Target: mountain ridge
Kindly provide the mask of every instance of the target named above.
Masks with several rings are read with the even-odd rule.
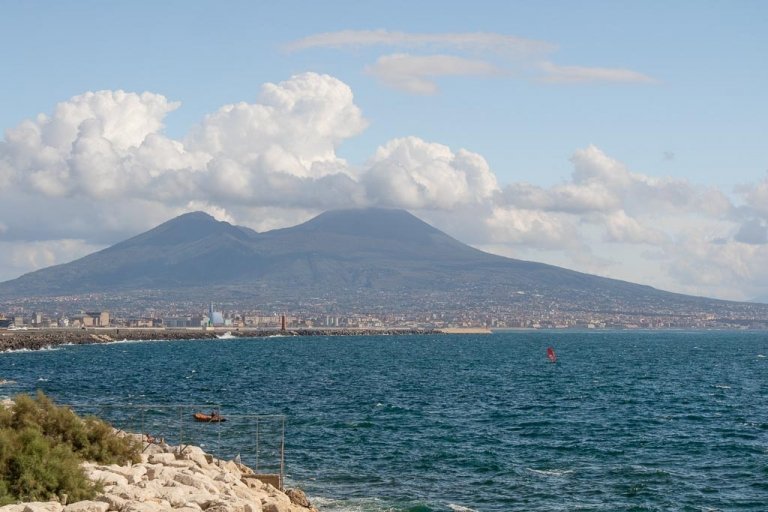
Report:
[[[435,301],[435,307],[489,308],[512,304],[521,309],[581,311],[622,311],[649,314],[689,309],[714,311],[728,301],[678,294],[639,284],[587,274],[542,263],[508,258],[481,251],[460,242],[404,210],[372,208],[328,211],[296,226],[260,232],[217,220],[203,212],[191,212],[165,222],[145,232],[71,262],[32,272],[0,284],[0,297],[47,297],[96,293],[123,294],[151,290],[166,298],[198,299],[207,294],[253,301],[282,300],[299,303],[308,296],[322,297],[329,303],[344,304],[348,307],[407,308]]]

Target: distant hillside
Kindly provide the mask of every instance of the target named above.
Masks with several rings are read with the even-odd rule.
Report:
[[[352,304],[356,299],[370,305],[401,307],[432,297],[437,301],[451,302],[450,307],[488,307],[505,303],[536,304],[536,308],[569,308],[575,310],[650,312],[682,310],[715,310],[731,303],[665,292],[646,286],[585,274],[545,264],[507,258],[479,251],[454,239],[403,210],[371,209],[328,211],[301,225],[262,233],[218,221],[203,212],[182,215],[144,233],[75,261],[36,271],[0,284],[0,297],[54,296],[106,292],[114,294],[148,289],[175,298],[216,292],[217,297],[274,297],[299,301],[315,295]]]

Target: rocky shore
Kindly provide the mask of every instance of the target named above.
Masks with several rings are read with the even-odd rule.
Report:
[[[19,350],[36,350],[68,344],[84,344],[107,343],[120,341],[157,340],[185,340],[216,339],[222,337],[266,337],[279,335],[286,336],[333,336],[380,335],[437,334],[441,331],[422,329],[353,329],[349,328],[325,329],[289,329],[285,331],[276,330],[250,329],[237,330],[167,329],[162,328],[150,329],[120,328],[92,328],[90,329],[48,329],[10,330],[0,331],[0,351]]]
[[[84,463],[83,467],[89,479],[102,484],[104,490],[93,500],[67,503],[66,496],[62,496],[58,501],[23,503],[0,507],[0,512],[284,512],[317,512],[301,490],[291,489],[284,492],[263,481],[248,467],[231,461],[218,460],[195,445],[182,448],[142,441],[144,448],[141,463],[124,466]],[[124,434],[142,438],[138,434]]]

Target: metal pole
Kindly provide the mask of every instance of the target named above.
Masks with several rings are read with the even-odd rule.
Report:
[[[179,442],[178,447],[179,453],[181,453],[183,441],[183,406],[179,406]]]
[[[285,462],[285,418],[283,415],[282,420],[281,448],[281,455],[280,453],[281,458],[280,465],[280,486],[282,491],[284,484]]]

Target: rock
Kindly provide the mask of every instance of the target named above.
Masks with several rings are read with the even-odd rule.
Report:
[[[185,506],[189,501],[190,493],[182,487],[168,487],[161,492],[159,496],[169,502],[172,507],[176,508]]]
[[[212,457],[204,452],[201,448],[194,446],[188,446],[180,453],[180,458],[183,460],[187,460],[194,461],[198,466],[203,467],[208,466],[212,461]]]
[[[101,501],[96,501],[84,500],[67,505],[63,509],[64,512],[106,512],[109,508],[109,504]]]
[[[291,512],[290,506],[284,503],[280,503],[272,501],[262,502],[262,512]]]
[[[241,481],[245,484],[250,488],[260,490],[265,490],[267,485],[257,478],[247,478],[243,477]]]
[[[25,503],[26,506],[24,507],[23,512],[62,512],[63,506],[59,502],[53,501],[46,502],[35,502]]]
[[[128,483],[133,484],[143,480],[145,478],[147,471],[147,467],[142,465],[138,465],[136,466],[132,466],[126,477],[128,481]]]
[[[93,469],[89,471],[88,476],[91,480],[102,483],[105,485],[111,485],[124,486],[128,485],[128,480],[123,476],[119,474],[99,469]]]
[[[166,463],[166,467],[191,469],[193,470],[200,471],[200,467],[199,464],[192,460],[176,460],[172,462]]]
[[[172,453],[154,453],[149,456],[148,462],[152,464],[167,464],[172,463],[176,461],[176,456]]]
[[[164,466],[157,464],[153,464],[151,465],[145,466],[145,475],[147,478],[147,480],[154,480],[159,478],[164,471]]]
[[[220,467],[226,471],[240,478],[243,475],[239,467],[235,462],[232,461],[220,462]]]
[[[166,453],[166,449],[162,446],[157,444],[152,443],[147,445],[144,449],[143,455],[147,455],[147,457],[152,455]]]
[[[142,462],[124,466],[83,463],[82,467],[90,479],[104,483],[104,492],[93,501],[81,501],[65,507],[56,502],[20,504],[0,507],[0,512],[315,512],[305,494],[297,489],[284,493],[269,484],[259,480],[250,468],[233,462],[215,459],[198,447],[188,446],[176,453],[171,451],[179,448],[147,445],[154,453],[142,453]]]
[[[157,512],[160,510],[171,510],[170,507],[163,507],[156,503],[151,502],[147,502],[129,501],[121,510],[121,512]]]
[[[225,504],[214,504],[216,505],[212,505],[206,509],[206,512],[234,512]]]
[[[203,490],[208,490],[206,483],[203,479],[186,473],[177,473],[173,478],[174,481],[184,485],[192,487]]]
[[[26,506],[27,505],[23,503],[21,504],[13,504],[0,507],[0,512],[23,512],[23,511]]]
[[[289,498],[291,502],[302,507],[309,508],[312,506],[309,500],[306,495],[301,489],[296,488],[294,489],[288,489],[285,493]]]

